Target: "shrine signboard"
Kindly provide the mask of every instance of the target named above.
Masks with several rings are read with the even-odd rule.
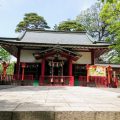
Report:
[[[105,77],[106,75],[106,67],[105,66],[101,66],[91,65],[93,66],[89,66],[88,71],[88,76],[98,76]]]

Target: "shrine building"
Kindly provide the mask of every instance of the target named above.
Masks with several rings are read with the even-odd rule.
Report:
[[[59,84],[70,85],[72,86],[76,84],[80,76],[87,76],[87,71],[86,66],[87,64],[92,65],[96,64],[100,55],[101,55],[107,51],[110,44],[106,42],[99,42],[95,41],[92,37],[85,32],[69,32],[61,31],[41,30],[28,30],[30,31],[26,31],[16,38],[0,38],[0,45],[6,50],[18,59],[15,65],[14,73],[14,77],[15,79],[25,81],[23,80],[32,81],[30,80],[36,81],[40,84],[38,85]]]

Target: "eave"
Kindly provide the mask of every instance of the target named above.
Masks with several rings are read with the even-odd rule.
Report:
[[[15,42],[11,41],[8,41],[0,40],[0,44],[3,45],[8,45],[12,46],[10,45],[15,46],[19,46],[23,47],[27,46],[32,47],[30,46],[35,47],[50,47],[58,44],[54,44],[39,43],[31,43],[23,42],[19,42],[13,41]],[[92,49],[97,48],[108,48],[110,45],[111,44],[101,45],[94,44],[90,45],[86,45],[72,44],[59,44],[60,45],[64,47],[73,48],[77,48],[75,47],[80,48],[94,48]]]

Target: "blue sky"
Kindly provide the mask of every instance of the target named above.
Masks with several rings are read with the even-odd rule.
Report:
[[[25,13],[34,12],[39,14],[39,15],[44,17],[50,27],[53,28],[54,25],[59,23],[60,22],[64,20],[71,19],[75,19],[77,15],[79,15],[81,10],[85,10],[86,9],[92,5],[96,2],[98,1],[96,0],[0,0],[0,37],[17,37],[15,36],[19,35],[14,32],[17,24],[23,19]]]

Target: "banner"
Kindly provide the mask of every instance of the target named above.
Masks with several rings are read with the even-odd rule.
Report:
[[[104,66],[99,66],[91,65],[93,66],[89,66],[88,71],[88,76],[100,76],[105,77],[106,75],[106,67]]]

